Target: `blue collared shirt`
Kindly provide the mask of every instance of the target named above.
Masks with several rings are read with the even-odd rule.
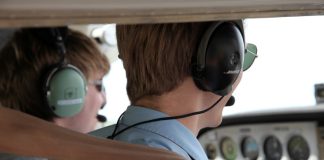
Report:
[[[153,147],[158,148],[166,149],[177,153],[181,155],[187,159],[190,159],[189,155],[196,160],[206,160],[208,159],[201,145],[192,132],[177,120],[167,120],[165,121],[160,121],[139,125],[129,129],[114,138],[115,140],[144,145]],[[133,124],[153,119],[165,117],[170,117],[166,114],[155,110],[137,106],[128,107],[119,123],[117,131],[119,131],[124,128]],[[112,125],[95,131],[89,134],[100,137],[107,137],[111,135],[116,125]]]

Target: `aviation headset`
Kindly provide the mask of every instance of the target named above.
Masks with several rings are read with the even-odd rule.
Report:
[[[113,139],[118,135],[131,128],[140,125],[153,122],[184,118],[204,113],[210,110],[220,102],[228,93],[232,91],[232,86],[238,77],[242,69],[245,49],[245,44],[243,22],[241,19],[236,21],[220,21],[212,23],[205,32],[199,44],[197,54],[193,56],[191,68],[192,76],[197,87],[202,90],[209,91],[221,96],[214,104],[203,110],[177,116],[157,118],[133,124],[117,132],[119,122],[123,116],[124,112],[119,118],[112,134],[106,138]],[[193,159],[189,153],[187,154]]]
[[[59,62],[51,66],[47,69],[42,77],[42,91],[46,104],[53,114],[59,117],[67,117],[75,115],[81,111],[84,103],[84,99],[87,91],[87,86],[85,78],[82,72],[76,67],[70,64],[67,64],[65,57],[66,52],[65,43],[66,38],[68,33],[67,27],[58,27],[56,28],[42,28],[35,30],[35,33],[47,39],[46,41],[52,45],[54,44],[58,54],[60,54],[61,58]]]
[[[195,83],[198,88],[205,91],[210,91],[217,95],[224,96],[228,94],[232,89],[232,85],[236,80],[240,73],[242,69],[243,59],[245,49],[244,36],[243,24],[242,20],[238,21],[223,21],[215,22],[207,29],[200,42],[197,53],[196,57],[193,57],[192,68],[192,75]]]

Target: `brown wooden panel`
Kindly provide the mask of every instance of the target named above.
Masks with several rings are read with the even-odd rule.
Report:
[[[20,112],[6,108],[0,106],[0,160],[1,158],[1,153],[8,153],[16,155],[38,157],[46,157],[51,159],[60,160],[107,160],[111,159],[115,160],[132,160],[136,159],[145,160],[182,160],[183,158],[170,151],[132,144],[105,139],[92,137],[92,136],[76,132],[57,126],[53,124]]]
[[[175,22],[198,21],[202,21],[226,19],[253,18],[292,16],[317,15],[324,15],[324,0],[235,0],[90,0],[9,0],[2,0],[0,3],[0,27],[27,26],[46,26],[76,24],[101,23],[150,23]]]

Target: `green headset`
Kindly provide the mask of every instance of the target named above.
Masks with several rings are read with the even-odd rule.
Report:
[[[65,44],[66,36],[67,38],[68,28],[66,27],[59,27],[55,28],[39,28],[36,32],[42,36],[47,38],[50,43],[54,44],[57,51],[61,58],[60,62],[52,66],[47,69],[42,77],[42,90],[46,104],[53,114],[59,117],[69,117],[78,114],[82,110],[84,103],[85,96],[87,91],[87,84],[84,76],[80,70],[76,67],[70,64],[67,64],[65,58],[66,51]]]

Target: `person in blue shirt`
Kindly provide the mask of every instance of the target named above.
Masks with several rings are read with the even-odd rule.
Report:
[[[161,148],[175,152],[187,159],[207,160],[207,156],[196,137],[200,129],[207,127],[215,127],[221,124],[222,118],[222,110],[240,81],[242,74],[243,53],[245,49],[244,34],[242,19],[235,21],[228,21],[185,23],[151,24],[125,25],[117,25],[117,36],[119,53],[125,69],[127,78],[127,91],[131,104],[118,120],[117,124],[96,131],[89,134],[126,142]]]

